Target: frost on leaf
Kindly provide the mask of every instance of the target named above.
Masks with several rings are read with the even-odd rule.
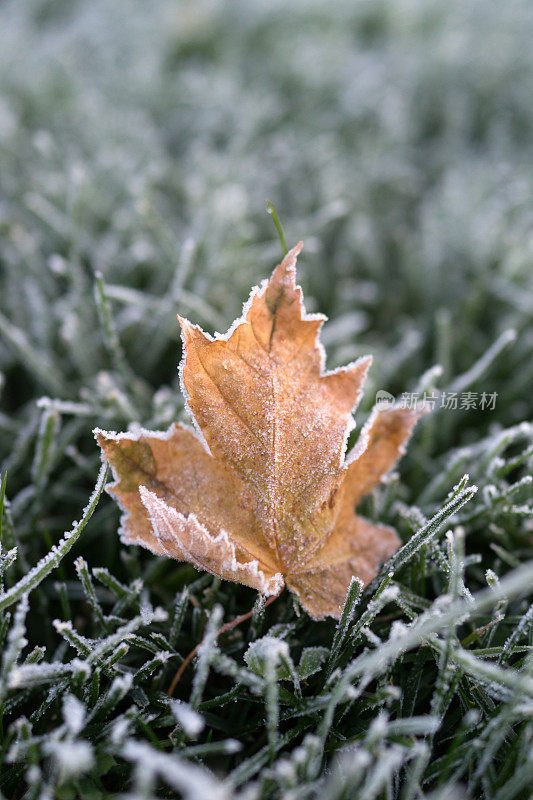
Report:
[[[353,451],[345,456],[346,443],[371,356],[331,372],[324,372],[324,352],[317,338],[324,316],[306,314],[300,289],[295,283],[295,265],[301,242],[278,264],[271,278],[253,291],[241,317],[224,336],[211,336],[180,316],[185,354],[180,369],[182,387],[197,431],[176,423],[165,433],[140,430],[118,434],[95,430],[104,457],[112,467],[115,481],[109,488],[124,512],[121,530],[123,541],[144,546],[155,553],[188,562],[219,577],[243,583],[267,595],[276,595],[287,584],[313,618],[338,617],[353,575],[368,583],[401,543],[393,529],[371,523],[355,514],[355,505],[374,488],[399,457],[422,411],[394,407],[374,411]]]

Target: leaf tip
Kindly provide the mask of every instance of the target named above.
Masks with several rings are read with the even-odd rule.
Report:
[[[281,277],[282,279],[286,277],[294,284],[297,258],[303,247],[303,241],[299,241],[292,249],[288,251],[279,265],[275,269],[272,276],[271,282],[275,280],[276,277]]]
[[[95,427],[92,432],[94,437],[99,445],[103,448],[103,444],[106,440],[108,435],[107,432],[97,427]]]

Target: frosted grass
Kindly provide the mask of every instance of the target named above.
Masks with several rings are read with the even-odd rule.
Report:
[[[27,594],[36,588],[54,569],[58,567],[62,560],[78,540],[95,509],[104,487],[107,474],[107,466],[102,464],[98,476],[95,488],[79,522],[74,523],[72,529],[64,535],[60,542],[52,548],[48,554],[40,560],[38,564],[30,570],[28,574],[8,590],[0,595],[0,610],[7,608],[19,599],[22,595]]]

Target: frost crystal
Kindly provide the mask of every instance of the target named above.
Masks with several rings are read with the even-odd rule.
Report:
[[[196,738],[202,731],[205,725],[203,717],[186,703],[178,700],[171,700],[169,703],[173,714],[187,736],[191,738]]]
[[[63,779],[79,775],[88,772],[94,764],[94,754],[90,742],[78,740],[79,741],[54,741],[48,744],[48,749],[54,759],[61,775]]]
[[[83,727],[86,715],[86,710],[84,705],[73,694],[67,694],[63,701],[63,717],[71,735],[77,735]]]

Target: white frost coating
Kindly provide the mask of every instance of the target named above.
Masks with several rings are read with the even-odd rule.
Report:
[[[106,431],[97,427],[92,430],[94,436],[101,434],[107,439],[118,441],[125,439],[135,441],[139,441],[140,437],[144,436],[152,438],[157,438],[161,440],[166,440],[170,439],[173,433],[173,429],[176,427],[177,423],[173,422],[166,431],[152,431],[136,424],[132,425],[131,430],[119,433],[112,431]],[[191,430],[190,426],[182,426]]]
[[[113,723],[111,730],[110,739],[113,744],[117,746],[123,745],[130,731],[131,725],[131,721],[125,717],[121,717]]]
[[[337,765],[342,777],[347,779],[353,775],[366,769],[369,765],[371,761],[371,756],[368,750],[357,747],[349,746],[340,750],[337,760]]]
[[[42,773],[40,769],[37,765],[32,765],[27,769],[25,777],[28,783],[34,785],[42,779]],[[46,796],[43,791],[40,796],[40,800],[46,800]]]
[[[228,785],[218,780],[205,769],[189,762],[173,753],[162,753],[149,745],[129,739],[122,750],[123,757],[135,764],[140,774],[159,776],[170,786],[183,794],[184,800],[229,800],[233,795]]]
[[[346,458],[345,463],[348,466],[361,457],[368,447],[370,440],[370,431],[380,411],[379,407],[376,404],[373,408],[368,418],[361,431],[357,441],[352,449]]]
[[[87,662],[91,664],[96,663],[105,653],[110,651],[128,639],[132,633],[142,626],[148,625],[155,621],[166,621],[168,617],[167,611],[157,606],[153,612],[148,611],[133,618],[124,625],[120,627],[113,633],[101,640],[97,640],[98,643],[87,657]]]
[[[396,600],[400,594],[400,588],[396,585],[392,585],[394,586],[389,586],[384,589],[380,596],[380,600],[382,600],[385,605]]]
[[[170,440],[176,427],[181,427],[186,429],[196,436],[198,432],[197,428],[181,423],[177,423],[173,422],[166,431],[153,431],[138,425],[133,425],[131,430],[119,433],[112,431],[106,431],[97,427],[92,431],[95,438],[100,434],[105,438],[109,440],[116,441],[126,440],[131,441],[139,441],[141,437],[154,438],[164,441]],[[121,511],[120,525],[118,531],[119,536],[121,541],[127,544],[133,544],[132,540],[128,539],[126,528],[131,513],[124,504],[118,497],[111,495]],[[120,481],[120,477],[117,471],[113,465],[109,463],[113,478],[113,482],[109,484],[105,487],[105,491],[110,495],[112,490],[116,487]],[[143,547],[160,556],[159,552],[150,547],[149,542],[143,542]],[[101,460],[104,465],[108,464],[103,452],[101,450]],[[205,445],[205,441],[200,431],[200,439]]]
[[[172,712],[176,720],[181,726],[186,735],[190,738],[196,738],[202,731],[205,726],[204,718],[188,704],[182,701],[170,699],[169,704]]]
[[[77,735],[82,729],[84,725],[86,716],[86,709],[83,703],[78,698],[71,694],[67,694],[63,700],[63,706],[62,708],[63,718],[68,729],[72,735]]]
[[[381,638],[376,634],[367,626],[362,626],[361,631],[366,637],[369,643],[375,647],[379,647],[382,643]]]
[[[257,674],[263,675],[265,662],[268,661],[278,664],[281,659],[287,659],[291,656],[288,644],[284,641],[272,636],[267,635],[251,643],[244,655],[244,660],[248,667]]]
[[[381,711],[371,724],[367,735],[369,740],[373,741],[378,740],[386,736],[388,732],[388,728],[389,718],[386,712]]]
[[[387,407],[386,411],[380,408],[379,403],[373,407],[369,416],[361,431],[359,438],[348,455],[345,462],[347,466],[360,458],[367,449],[369,444],[371,429],[377,417],[381,413],[386,413],[395,410],[410,410],[398,403]],[[412,413],[418,418],[432,411],[429,404],[421,402],[417,405],[416,412],[413,408]],[[409,437],[401,443],[398,449],[398,457],[400,457],[405,453],[407,446]]]
[[[348,454],[345,459],[345,466],[347,467],[362,456],[367,449],[370,441],[370,431],[373,424],[379,411],[377,407],[374,407],[362,429],[356,442]]]
[[[154,533],[164,551],[173,558],[168,546],[170,542],[175,545],[185,560],[191,563],[200,570],[204,570],[221,577],[231,577],[255,588],[267,595],[279,594],[284,585],[283,577],[279,572],[269,579],[260,568],[257,559],[242,564],[236,559],[235,546],[226,530],[221,529],[217,536],[213,536],[198,520],[192,512],[187,517],[167,504],[144,486],[139,486],[139,492],[143,503],[148,512]],[[221,573],[215,572],[208,562],[213,561],[221,565]]]
[[[91,676],[91,667],[89,663],[76,657],[70,662],[72,669],[72,674],[87,679]]]
[[[392,641],[396,638],[401,638],[407,633],[408,627],[405,623],[399,620],[394,620],[391,626],[389,639]]]
[[[123,696],[130,690],[133,684],[133,674],[127,673],[122,675],[115,677],[111,685],[109,690],[109,694],[113,695],[117,694]]]
[[[371,355],[365,355],[346,365],[324,373],[324,376],[327,376],[353,370],[362,363],[369,362],[363,374],[353,407],[348,418],[343,440],[343,444],[341,449],[339,467],[347,466],[349,461],[346,456],[346,452],[350,433],[355,427],[355,420],[353,416],[358,406],[363,393],[363,388],[366,381],[367,372],[371,365],[373,359]],[[352,454],[361,440],[361,435],[351,452]],[[364,450],[368,444],[368,440],[364,445]],[[323,349],[321,344],[318,342],[319,347]]]
[[[91,745],[88,741],[80,740],[78,741],[53,741],[49,742],[46,748],[53,756],[60,771],[62,779],[70,776],[74,776],[88,772],[92,767],[94,763],[94,753]]]
[[[15,688],[28,687],[55,680],[62,675],[72,674],[77,671],[77,665],[84,662],[75,659],[68,664],[64,664],[60,662],[55,662],[39,664],[25,664],[13,667],[9,675],[9,688]]]
[[[233,739],[227,739],[223,744],[224,752],[229,755],[237,753],[241,751],[243,746],[241,742],[237,740]]]

